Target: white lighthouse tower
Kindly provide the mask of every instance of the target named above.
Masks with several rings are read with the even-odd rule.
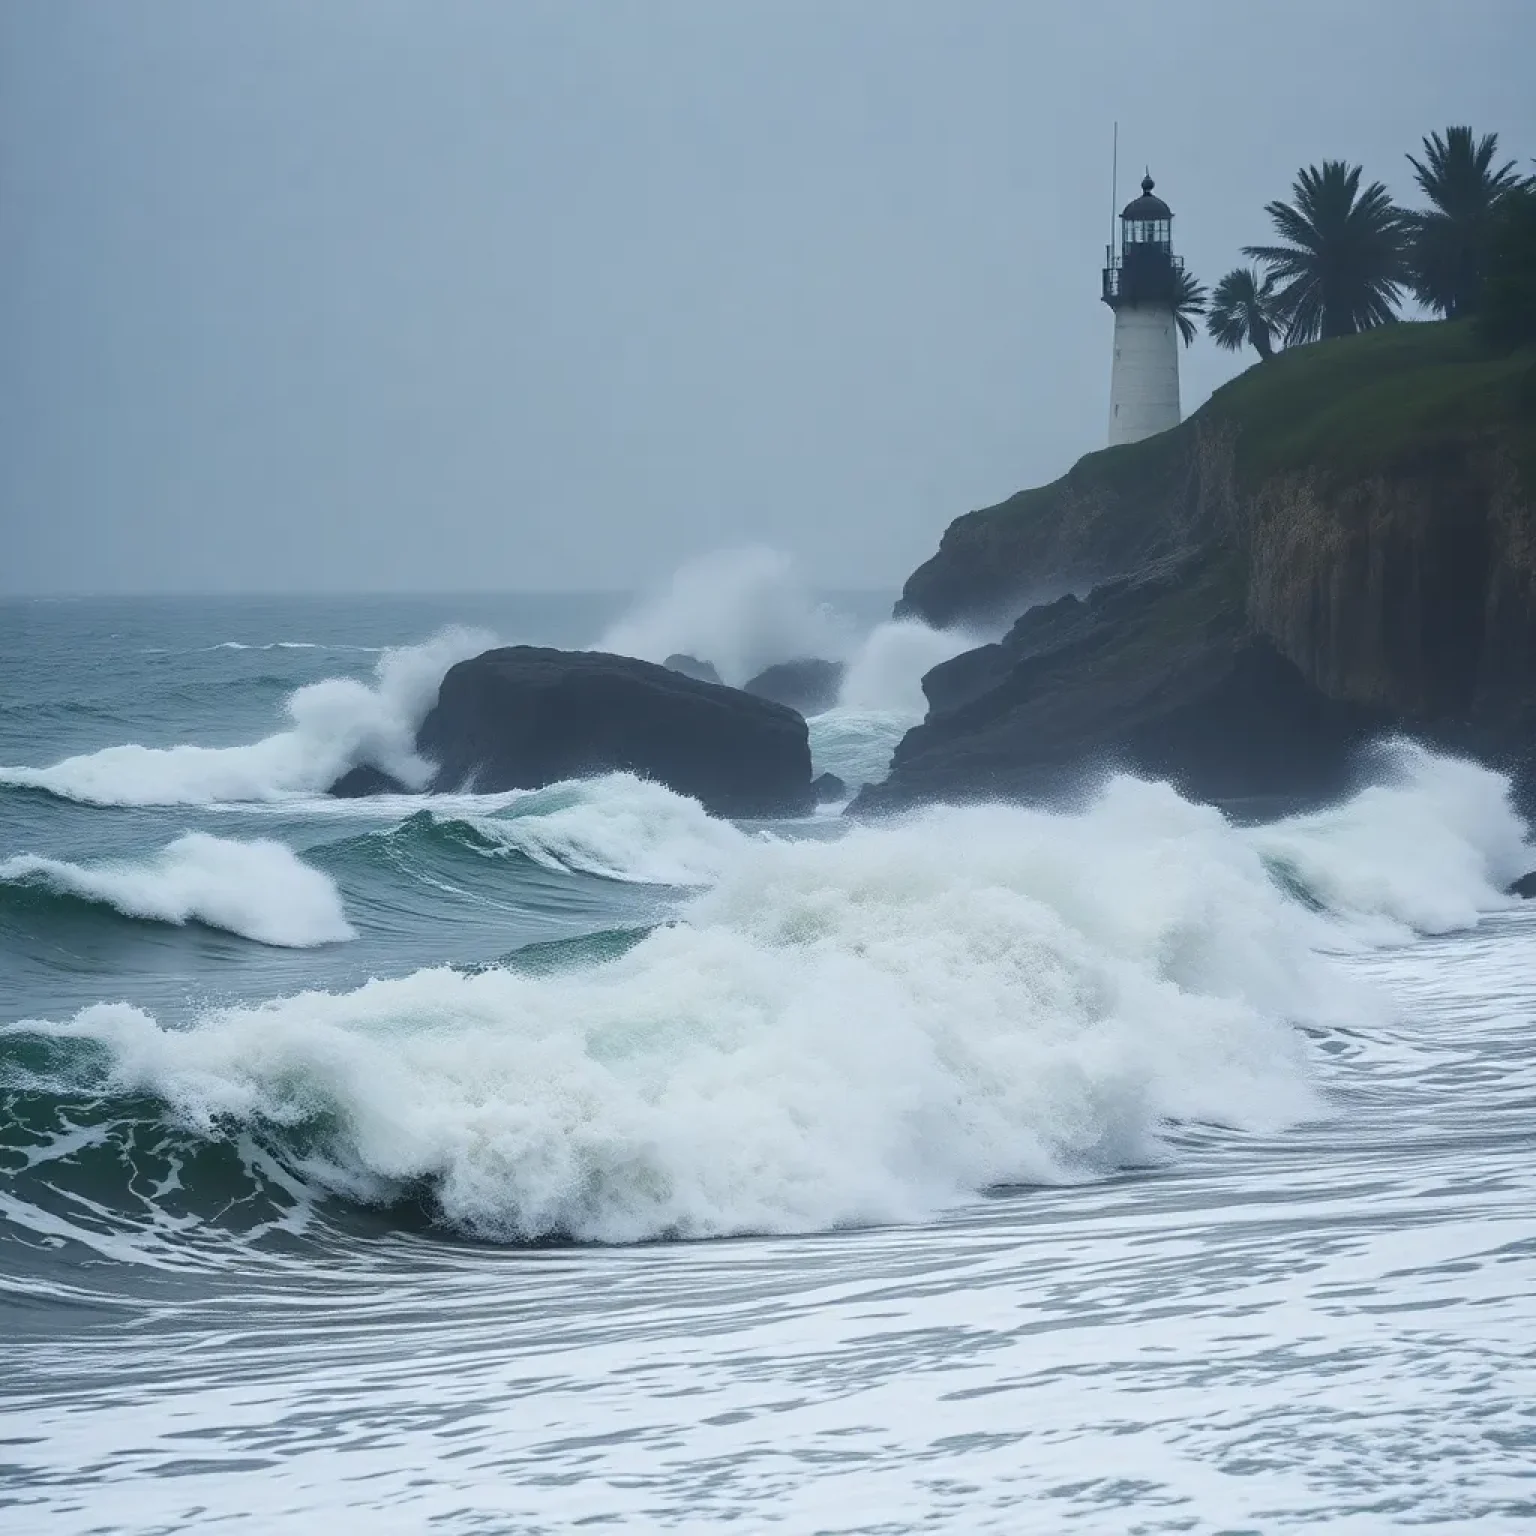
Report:
[[[1178,425],[1181,418],[1178,369],[1178,332],[1175,320],[1175,307],[1184,264],[1171,250],[1171,208],[1153,193],[1154,182],[1149,173],[1141,183],[1141,196],[1126,205],[1120,216],[1120,251],[1106,247],[1106,264],[1102,273],[1102,298],[1115,315],[1109,434],[1110,446],[1135,442]]]

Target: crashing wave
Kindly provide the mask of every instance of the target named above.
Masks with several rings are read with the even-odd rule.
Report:
[[[14,897],[39,895],[106,908],[126,918],[178,925],[196,923],[277,947],[310,947],[354,938],[336,886],[325,874],[302,863],[285,844],[267,840],[235,841],[196,832],[178,838],[148,860],[87,865],[30,854],[0,860],[0,892]]]
[[[415,732],[434,700],[447,667],[494,644],[491,635],[454,628],[421,645],[387,651],[378,659],[372,684],[349,678],[331,678],[297,689],[284,704],[290,727],[253,743],[231,747],[118,745],[71,757],[47,768],[0,767],[0,784],[42,789],[59,797],[90,804],[116,806],[188,805],[271,800],[322,792],[347,769],[362,762],[373,765],[409,787],[424,785],[432,769],[414,751]]]

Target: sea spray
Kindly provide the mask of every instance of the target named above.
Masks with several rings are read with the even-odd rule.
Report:
[[[787,557],[765,548],[721,551],[682,566],[664,587],[643,600],[600,638],[595,648],[659,662],[674,653],[689,654],[715,664],[725,682],[738,686],[771,664],[812,657],[841,661],[846,666],[837,705],[811,721],[811,743],[816,772],[831,772],[853,787],[883,778],[900,737],[927,712],[921,679],[933,666],[985,640],[985,636],[964,630],[936,630],[917,620],[886,621],[861,637],[850,621],[814,599]]]
[[[593,648],[659,663],[672,653],[686,653],[714,664],[724,682],[738,687],[770,664],[802,657],[842,660],[854,641],[849,622],[811,596],[788,557],[764,547],[719,551],[686,563],[661,587],[605,632]]]
[[[128,918],[179,925],[195,922],[273,946],[302,948],[354,938],[335,885],[325,874],[302,863],[285,844],[266,840],[238,841],[189,832],[147,859],[84,865],[28,853],[0,861],[0,895],[34,893],[101,906]]]
[[[46,768],[0,767],[0,784],[40,788],[58,796],[90,804],[128,806],[185,805],[268,800],[321,792],[353,764],[370,763],[412,788],[424,785],[432,769],[414,753],[415,732],[433,701],[447,667],[494,644],[494,638],[483,632],[452,628],[419,645],[389,650],[380,655],[371,684],[351,678],[331,678],[296,689],[283,706],[291,726],[251,744],[228,747],[119,745],[72,757]]]
[[[921,680],[936,665],[983,641],[981,636],[956,630],[935,630],[916,620],[897,620],[878,624],[851,652],[835,707],[810,719],[810,743],[816,772],[833,772],[851,788],[881,780],[889,770],[892,755],[905,732],[923,719],[927,708]]]
[[[985,637],[962,630],[936,630],[917,620],[906,619],[884,622],[863,639],[850,658],[841,687],[838,708],[856,712],[882,712],[907,717],[913,722],[923,719],[927,706],[921,684],[923,676],[938,664],[983,643]]]
[[[1294,880],[1322,907],[1345,921],[1352,931],[1378,942],[1404,942],[1416,934],[1438,934],[1475,925],[1480,914],[1514,905],[1506,887],[1536,862],[1525,824],[1514,807],[1508,779],[1472,761],[1441,756],[1407,740],[1383,742],[1370,756],[1375,781],[1341,804],[1251,829],[1245,836],[1280,873]]]

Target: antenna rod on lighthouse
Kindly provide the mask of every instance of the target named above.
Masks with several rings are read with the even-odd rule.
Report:
[[[1113,126],[1112,173],[1112,195],[1109,250],[1113,259],[1115,217],[1118,200],[1118,121],[1115,119]]]

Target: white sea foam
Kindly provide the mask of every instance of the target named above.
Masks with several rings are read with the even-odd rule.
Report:
[[[189,832],[145,861],[85,865],[34,855],[19,855],[0,862],[0,884],[38,887],[114,909],[125,916],[180,925],[192,922],[222,929],[264,944],[285,947],[309,947],[354,938],[337,888],[328,876],[302,863],[285,844],[267,840],[237,841]]]
[[[371,684],[349,678],[331,678],[297,689],[284,704],[290,727],[251,744],[218,748],[184,744],[162,749],[127,743],[72,757],[46,768],[0,767],[0,783],[40,788],[72,800],[101,805],[185,805],[281,799],[286,796],[319,793],[352,765],[369,762],[413,788],[425,783],[431,768],[414,753],[414,734],[434,699],[442,675],[450,665],[495,643],[491,635],[453,628],[420,645],[386,651],[379,659]]]
[[[517,796],[499,815],[469,817],[473,826],[503,850],[520,853],[548,868],[573,870],[629,882],[685,887],[709,885],[722,876],[752,837],[731,824],[710,817],[697,802],[675,794],[654,783],[626,774],[615,774],[592,780],[563,784]]]
[[[448,1218],[497,1237],[562,1231],[600,1240],[815,1228],[918,1216],[998,1182],[1075,1180],[1157,1154],[1157,1128],[1170,1116],[1270,1127],[1316,1111],[1291,1018],[1323,1016],[1336,1002],[1330,976],[1306,947],[1313,916],[1281,895],[1254,849],[1213,811],[1185,804],[1169,788],[1122,780],[1080,816],[997,807],[936,811],[827,842],[729,837],[720,881],[617,962],[552,976],[429,970],[339,996],[315,994],[209,1013],[192,1032],[169,1030],[127,1005],[96,1006],[60,1029],[111,1043],[123,1087],[160,1093],[189,1121],[282,1125],[333,1114],[336,1126],[310,1172],[353,1195],[381,1199],[419,1179],[431,1180]]]
[[[1508,780],[1477,763],[1437,755],[1411,742],[1395,741],[1378,748],[1374,763],[1378,781],[1339,806],[1254,829],[1247,835],[1256,849],[1299,880],[1322,905],[1371,938],[1387,941],[1469,927],[1484,913],[1515,904],[1505,893],[1511,882],[1536,865],[1536,853],[1527,840],[1526,827],[1512,805]]]

